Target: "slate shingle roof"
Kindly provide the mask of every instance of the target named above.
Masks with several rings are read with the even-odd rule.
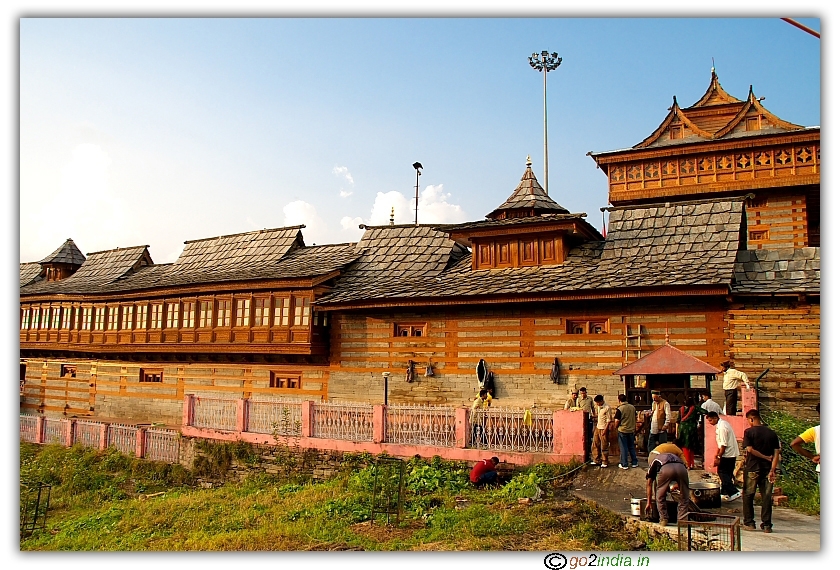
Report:
[[[509,210],[533,208],[538,211],[550,211],[569,215],[569,211],[558,204],[552,199],[548,195],[538,182],[531,168],[530,158],[526,165],[526,169],[518,186],[507,200],[486,217],[493,217],[505,210]]]
[[[433,226],[396,225],[394,226],[368,227],[362,238],[355,246],[360,256],[341,278],[333,291],[327,297],[335,296],[356,298],[379,294],[382,290],[404,281],[438,275],[448,266],[463,258],[469,259],[469,250],[449,239],[446,234]]]
[[[42,281],[20,289],[21,294],[67,293],[85,293],[98,292],[106,285],[145,265],[150,265],[152,261],[148,251],[148,246],[136,246],[127,248],[119,248],[100,252],[90,253],[85,261],[73,275],[58,281]]]
[[[727,286],[731,283],[738,245],[743,206],[742,199],[719,199],[710,201],[618,208],[611,210],[609,231],[605,241],[584,243],[570,250],[568,258],[563,265],[485,270],[472,270],[470,257],[466,256],[442,271],[422,271],[418,273],[389,274],[387,279],[378,278],[376,264],[368,265],[368,257],[363,256],[355,266],[356,280],[342,280],[336,290],[319,301],[324,304],[383,299],[434,297],[540,294],[606,289],[663,286]]]
[[[580,219],[585,221],[586,214],[580,213],[573,214],[569,213],[563,214],[559,213],[555,214],[550,214],[546,213],[535,217],[513,218],[509,218],[497,220],[484,220],[455,224],[436,226],[439,230],[450,232],[450,231],[502,226],[508,226],[526,224],[531,225],[544,223],[546,224],[561,221]]]
[[[61,263],[75,265],[82,265],[85,261],[85,257],[76,245],[72,239],[67,239],[61,246],[52,253],[40,261],[41,264],[54,263]]]
[[[809,293],[820,293],[820,247],[806,247],[806,248],[770,250],[749,250],[739,251],[736,259],[734,283],[732,289],[734,293],[750,293],[754,294],[792,292]]]
[[[20,263],[20,287],[23,287],[36,281],[40,276],[42,268],[39,262],[30,262],[26,263]]]
[[[238,266],[271,263],[279,261],[287,252],[296,247],[304,246],[300,230],[305,226],[293,226],[268,230],[264,230],[190,241],[185,242],[184,250],[175,262],[181,269],[189,271],[200,269],[217,268],[221,266]]]

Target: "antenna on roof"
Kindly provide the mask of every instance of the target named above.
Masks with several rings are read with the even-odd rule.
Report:
[[[393,226],[394,224],[394,208],[392,205],[391,209],[390,220],[390,225]]]
[[[714,76],[715,72],[716,74],[715,70],[715,66],[714,57],[712,57],[712,65],[711,72]]]
[[[421,174],[420,170],[423,168],[421,163],[416,162],[411,165],[415,168],[416,172],[416,177],[415,200],[415,226],[419,225],[418,224],[419,198],[419,177]]]

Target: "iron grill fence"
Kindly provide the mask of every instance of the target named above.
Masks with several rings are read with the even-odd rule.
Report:
[[[236,431],[236,422],[237,400],[222,399],[203,397],[194,397],[192,400],[192,409],[193,426],[202,428],[215,429],[223,431]]]
[[[135,455],[136,449],[137,428],[134,426],[130,426],[119,424],[109,424],[107,430],[107,447],[114,447],[119,451],[127,455]]]
[[[153,428],[146,429],[145,439],[144,458],[152,460],[170,463],[178,463],[180,450],[180,435],[177,431]]]
[[[549,410],[504,408],[490,408],[481,410],[471,410],[470,419],[469,447],[476,449],[525,452],[551,453],[553,447],[553,412]]]
[[[37,416],[29,415],[20,415],[20,421],[19,425],[20,429],[20,439],[27,442],[34,443],[37,441]]]
[[[422,405],[392,405],[387,407],[385,427],[385,442],[392,443],[419,445],[429,445],[445,447],[453,447],[455,443],[455,409],[446,407]]]
[[[77,420],[74,425],[72,442],[75,444],[80,444],[85,447],[94,448],[98,448],[100,444],[100,436],[102,424],[94,422],[83,421]]]
[[[44,443],[64,443],[64,424],[60,419],[46,418],[44,420]]]
[[[248,400],[246,404],[246,432],[261,433],[282,436],[300,436],[302,432],[302,406],[300,401],[294,400],[286,401],[278,399],[269,401],[256,401]]]
[[[342,403],[315,403],[314,411],[313,436],[317,438],[373,442],[373,406],[368,404]]]

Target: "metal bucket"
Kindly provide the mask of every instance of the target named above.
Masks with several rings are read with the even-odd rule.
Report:
[[[631,516],[642,517],[647,502],[647,498],[631,498],[630,500]]]
[[[689,484],[690,494],[691,499],[700,509],[711,508],[721,508],[721,495],[720,488],[716,483],[708,482],[695,482]]]

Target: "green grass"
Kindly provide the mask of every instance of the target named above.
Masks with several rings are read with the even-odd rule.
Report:
[[[370,503],[375,470],[372,456],[349,457],[340,475],[323,482],[304,481],[300,476],[257,475],[209,489],[195,487],[195,472],[180,467],[134,459],[115,452],[20,443],[21,480],[43,481],[54,485],[46,530],[21,540],[21,550],[125,551],[233,550],[516,550],[629,550],[634,543],[662,548],[656,542],[627,534],[620,517],[593,504],[574,499],[547,480],[574,467],[538,465],[515,475],[507,485],[495,489],[475,490],[468,482],[469,464],[417,459],[406,461],[404,516],[398,525],[370,524]],[[208,453],[210,463],[197,465],[212,474],[230,460],[227,454],[248,461],[248,450],[230,446]],[[548,493],[546,500],[524,505],[518,499],[535,495],[537,486]],[[163,495],[147,497],[163,490]]]
[[[790,442],[806,430],[816,424],[799,419],[786,412],[763,412],[762,417],[769,427],[775,431],[781,440],[781,459],[782,473],[777,482],[789,500],[789,506],[807,514],[820,515],[820,488],[813,463],[795,452],[790,446]],[[805,445],[814,451],[813,446]]]

